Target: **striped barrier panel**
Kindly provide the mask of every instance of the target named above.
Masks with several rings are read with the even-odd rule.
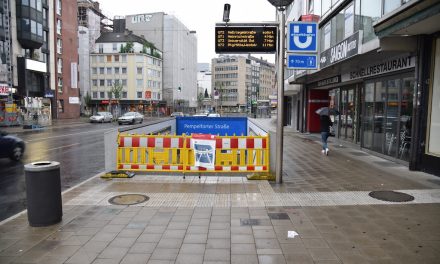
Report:
[[[235,172],[239,173],[248,172],[269,172],[269,136],[216,136],[215,141],[215,160],[213,168],[208,168],[195,166],[195,155],[194,151],[190,146],[191,136],[159,135],[141,135],[119,134],[118,139],[117,162],[117,169],[121,170],[138,171],[167,172],[214,172],[218,173],[223,172]]]

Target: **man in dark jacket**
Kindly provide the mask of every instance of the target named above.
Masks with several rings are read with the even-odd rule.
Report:
[[[330,134],[330,128],[333,124],[329,116],[327,115],[321,115],[320,118],[320,127],[322,144],[322,154],[328,155],[329,151],[328,145],[327,144],[327,140]]]

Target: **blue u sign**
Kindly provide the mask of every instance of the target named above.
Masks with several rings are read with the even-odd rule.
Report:
[[[288,52],[296,52],[313,53],[317,52],[318,34],[318,28],[317,23],[313,22],[289,22],[288,27]]]

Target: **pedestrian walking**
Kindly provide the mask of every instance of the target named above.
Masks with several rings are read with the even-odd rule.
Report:
[[[328,145],[327,141],[330,134],[330,128],[333,124],[333,123],[328,115],[321,115],[320,118],[320,129],[321,133],[322,149],[322,154],[328,155],[329,151]]]

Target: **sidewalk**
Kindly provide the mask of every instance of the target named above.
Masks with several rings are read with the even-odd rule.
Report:
[[[227,263],[440,263],[440,178],[423,173],[410,171],[404,166],[381,159],[347,146],[336,147],[330,142],[330,156],[321,155],[319,138],[286,130],[284,141],[283,184],[277,184],[264,181],[249,181],[244,177],[224,177],[210,174],[199,179],[195,177],[138,175],[131,179],[104,180],[96,176],[83,184],[63,193],[63,222],[49,227],[39,228],[29,227],[25,213],[0,225],[0,263]],[[367,193],[378,190],[397,190],[415,197],[412,202],[387,202],[372,198]],[[150,200],[131,206],[112,205],[107,200],[121,194],[142,194],[148,196]],[[269,127],[274,124],[269,120],[260,120]]]

